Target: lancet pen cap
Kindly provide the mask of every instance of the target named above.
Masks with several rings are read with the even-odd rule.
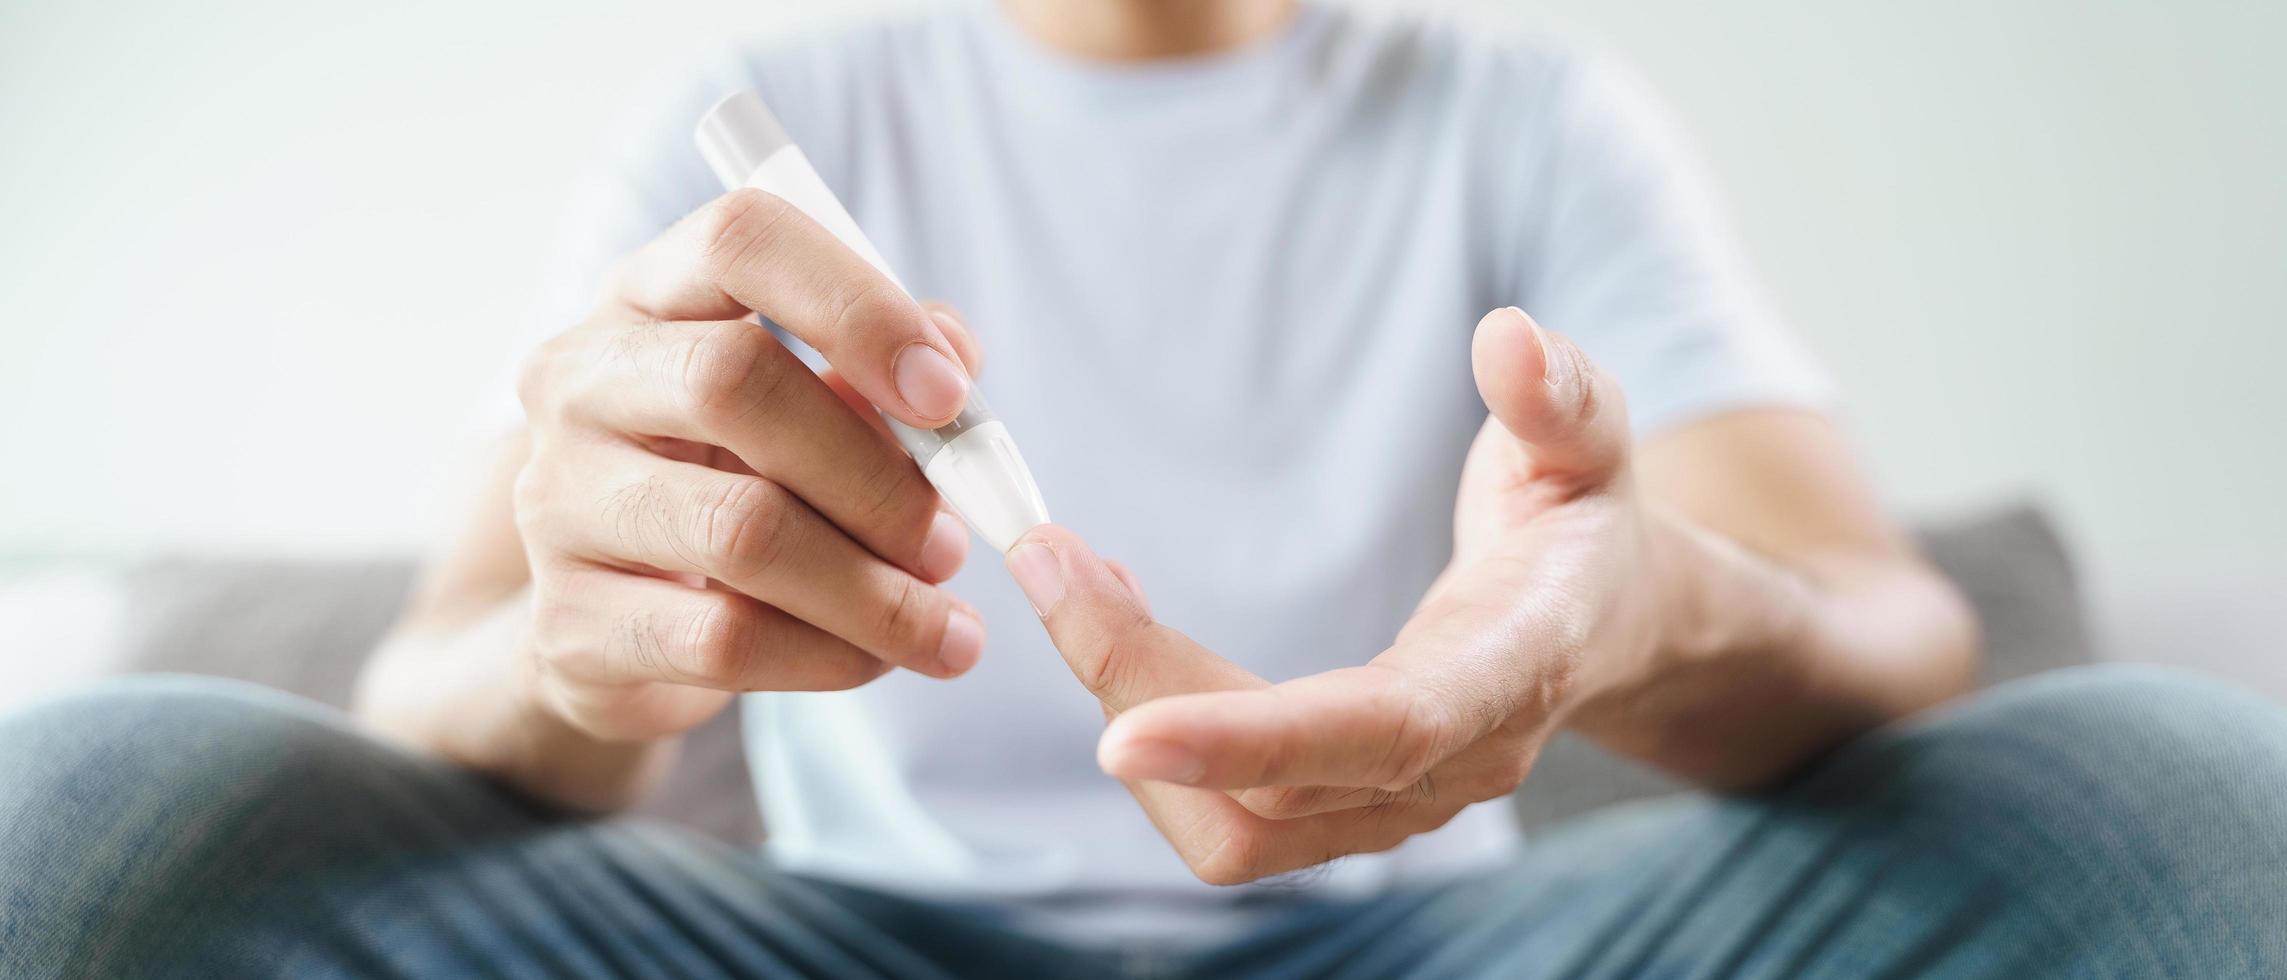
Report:
[[[918,428],[885,416],[889,431],[922,469],[924,475],[990,544],[1005,552],[1025,530],[1049,520],[1040,492],[1016,444],[978,390],[971,385],[964,408],[953,419],[933,429]],[[820,177],[759,95],[744,89],[720,100],[701,120],[693,135],[703,157],[725,188],[754,187],[776,195],[819,224],[903,289],[902,282]]]
[[[743,186],[750,176],[769,156],[792,142],[783,126],[757,93],[750,89],[742,89],[721,99],[704,116],[696,129],[695,138],[702,155],[718,179],[727,187]]]

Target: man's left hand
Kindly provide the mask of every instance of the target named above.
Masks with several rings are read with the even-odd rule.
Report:
[[[1009,564],[1074,672],[1103,703],[1110,722],[1099,746],[1099,763],[1128,786],[1195,874],[1209,883],[1238,883],[1314,865],[1343,855],[1379,851],[1443,825],[1467,805],[1508,795],[1523,781],[1545,740],[1573,711],[1643,674],[1675,616],[1664,544],[1678,529],[1640,505],[1630,477],[1630,443],[1622,392],[1575,345],[1506,308],[1481,320],[1472,349],[1476,381],[1491,415],[1468,455],[1457,505],[1455,555],[1391,646],[1368,663],[1272,685],[1152,619],[1141,589],[1125,570],[1096,557],[1078,537],[1053,525],[1033,530],[1009,555]]]

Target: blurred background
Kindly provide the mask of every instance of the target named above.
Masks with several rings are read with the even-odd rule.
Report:
[[[0,6],[0,553],[10,563],[176,553],[336,556],[410,553],[447,520],[471,413],[513,358],[569,180],[631,90],[691,52],[727,39],[812,30],[908,4],[698,0],[353,5],[224,0],[195,4],[97,1]],[[1543,0],[1436,4],[1434,8],[1519,29],[1591,36],[1629,56],[1665,89],[1726,187],[1750,251],[1798,328],[1844,382],[1850,424],[1889,496],[1904,513],[1927,517],[2011,496],[2043,502],[2077,552],[2098,626],[2152,650],[2178,643],[2188,625],[2277,642],[2287,603],[2287,384],[2287,94],[2287,5],[2274,2],[1936,2],[1912,4]]]

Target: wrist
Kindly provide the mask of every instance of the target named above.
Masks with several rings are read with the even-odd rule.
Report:
[[[1659,637],[1650,657],[1656,672],[1778,652],[1801,650],[1809,644],[1817,605],[1815,587],[1808,577],[1671,512],[1658,510],[1647,517],[1659,557],[1654,579],[1661,598]]]
[[[463,734],[464,753],[455,753],[455,759],[526,794],[583,813],[607,813],[632,805],[665,776],[676,754],[681,738],[617,739],[603,737],[578,724],[564,706],[564,692],[552,686],[519,631],[498,713],[487,731],[471,728]]]
[[[1711,693],[1740,678],[1805,678],[1817,606],[1812,585],[1806,578],[1672,512],[1647,506],[1642,516],[1636,598],[1622,614],[1635,622],[1624,627],[1617,667],[1584,688],[1566,721],[1584,734],[1626,753],[1648,758],[1672,754],[1672,742],[1693,737]]]
[[[529,605],[518,594],[484,614],[441,628],[415,623],[389,639],[376,654],[360,683],[357,714],[375,732],[496,780],[525,795],[577,811],[602,813],[629,805],[664,774],[672,760],[675,740],[613,741],[599,738],[570,722],[551,697],[524,640]]]

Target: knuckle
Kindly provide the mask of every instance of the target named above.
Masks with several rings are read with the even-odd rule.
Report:
[[[839,338],[865,335],[882,325],[910,319],[905,315],[914,308],[913,301],[884,278],[875,276],[852,284],[844,290],[840,306],[832,318],[831,336]]]
[[[730,577],[746,578],[756,576],[780,564],[795,528],[793,512],[782,490],[765,480],[749,478],[728,480],[706,490],[697,510],[700,526],[696,535],[708,553]]]
[[[665,676],[677,671],[677,666],[669,659],[660,631],[655,610],[642,605],[621,610],[615,617],[608,647],[618,651],[619,657],[608,659],[616,671],[630,677]]]
[[[528,547],[543,539],[545,528],[541,519],[547,494],[543,472],[538,462],[539,457],[536,451],[518,470],[511,486],[511,509],[514,522],[520,536]]]
[[[759,653],[756,642],[757,631],[753,611],[728,594],[708,593],[709,599],[699,604],[682,627],[680,636],[676,637],[676,655],[667,659],[670,670],[690,680],[733,682],[748,675]]]
[[[719,283],[740,267],[770,239],[773,229],[792,209],[791,205],[777,196],[752,188],[741,188],[722,195],[700,210],[694,217],[696,235],[700,244],[701,272],[709,281]]]
[[[541,414],[547,403],[554,360],[551,344],[543,344],[527,351],[520,357],[516,367],[515,384],[516,395],[528,418]]]
[[[1138,659],[1150,656],[1149,643],[1144,637],[1149,623],[1140,621],[1128,628],[1114,630],[1076,665],[1076,672],[1085,688],[1102,700],[1120,701],[1122,692],[1128,690],[1138,668]]]
[[[655,473],[618,487],[603,498],[599,508],[599,527],[625,553],[640,553],[646,543],[664,539],[674,545],[673,535],[661,533],[669,528],[668,519],[672,511],[667,499],[666,482]]]
[[[563,588],[547,577],[534,582],[530,607],[529,642],[545,664],[554,664],[564,649],[563,636],[570,624],[576,621],[581,611],[579,603]]]
[[[585,337],[591,332],[591,324],[583,323],[558,334],[526,350],[517,362],[515,380],[517,397],[529,422],[538,423],[561,419],[568,394],[565,375],[570,371],[575,352],[586,345]]]
[[[922,492],[928,488],[919,470],[908,457],[885,448],[874,454],[876,458],[857,479],[857,492],[862,502],[856,519],[870,523],[889,523],[911,514],[919,526],[926,529],[935,509],[934,500]]]
[[[1440,701],[1404,675],[1393,672],[1396,679],[1384,692],[1397,716],[1379,771],[1384,787],[1412,786],[1424,779],[1442,756],[1451,722]]]
[[[899,648],[921,650],[933,649],[934,632],[942,627],[942,618],[928,615],[935,605],[931,600],[929,587],[912,578],[900,576],[894,594],[881,610],[877,626],[880,635]]]
[[[749,420],[759,410],[774,403],[788,376],[781,358],[776,355],[777,340],[752,324],[737,320],[720,323],[690,344],[680,380],[694,418],[706,431],[715,432],[733,428]]]
[[[536,568],[546,559],[560,554],[582,550],[580,540],[584,535],[584,527],[577,526],[594,518],[569,502],[587,492],[566,484],[561,477],[569,463],[555,459],[555,453],[542,444],[534,447],[532,454],[518,470],[510,486],[510,517],[528,565]]]

